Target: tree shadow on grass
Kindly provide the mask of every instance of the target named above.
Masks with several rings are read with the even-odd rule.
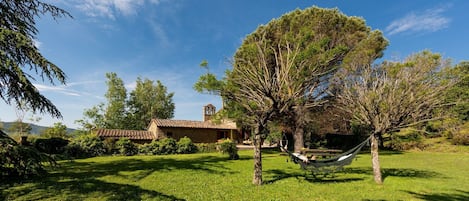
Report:
[[[115,175],[119,176],[119,172],[138,172],[138,175],[132,175],[132,177],[136,176],[136,178],[142,179],[149,175],[155,171],[163,171],[184,170],[201,171],[213,174],[218,174],[225,175],[235,173],[235,172],[225,168],[223,162],[231,161],[224,157],[206,156],[188,159],[181,159],[157,157],[144,160],[133,157],[126,158],[119,160],[113,160],[107,163],[99,162],[100,163],[92,162],[81,162],[74,161],[62,164],[61,171],[51,173],[57,177],[88,178],[94,178],[109,175]]]
[[[268,184],[274,183],[280,180],[291,178],[303,179],[309,182],[322,183],[331,183],[350,182],[364,180],[364,178],[360,177],[351,177],[350,174],[356,174],[373,175],[372,168],[366,168],[362,167],[358,168],[346,168],[342,171],[330,174],[313,174],[306,171],[302,173],[294,172],[289,172],[282,170],[277,169],[264,171],[265,173],[271,179],[267,179],[266,182]],[[444,176],[439,173],[431,171],[421,170],[406,168],[382,168],[382,174],[383,182],[388,176],[401,177],[426,178],[434,177],[438,177],[442,178]]]
[[[93,193],[91,196],[100,196],[109,197],[109,200],[141,200],[150,198],[160,200],[183,200],[171,195],[166,195],[156,191],[143,189],[137,186],[126,184],[110,183],[97,179],[106,176],[119,177],[128,180],[128,183],[137,182],[157,171],[162,171],[187,170],[196,172],[200,171],[212,174],[226,175],[235,173],[235,171],[226,168],[224,163],[231,161],[227,157],[205,156],[191,158],[155,157],[144,158],[134,157],[127,157],[106,162],[97,162],[79,161],[63,162],[59,168],[40,178],[35,178],[25,181],[9,181],[0,185],[2,192],[0,195],[0,200],[14,199],[19,198],[24,200],[51,199],[55,199],[57,196],[65,193],[66,198],[58,197],[59,200],[65,199],[70,200],[81,200],[87,198],[88,194]],[[250,160],[250,158],[241,158],[241,160]],[[27,183],[27,188],[20,183]]]
[[[16,189],[12,192],[15,197],[24,200],[39,200],[43,199],[64,200],[80,200],[89,199],[90,193],[95,197],[99,197],[100,199],[107,198],[107,200],[124,200],[133,201],[149,199],[164,200],[185,200],[171,195],[167,195],[156,191],[143,189],[137,186],[126,184],[109,183],[95,179],[87,179],[76,181],[77,180],[67,181],[59,181],[52,179],[50,180],[44,180],[40,182],[37,182],[33,185],[26,188]],[[4,197],[4,199],[8,199],[8,197]]]
[[[409,191],[403,191],[410,194],[419,199],[430,201],[465,201],[469,200],[469,191],[457,190],[455,190],[456,192],[452,194],[450,193],[431,193],[427,194]]]
[[[388,176],[401,177],[423,178],[439,177],[442,179],[443,175],[437,172],[431,171],[414,169],[410,168],[383,168],[381,169],[383,182]],[[362,167],[358,168],[346,168],[345,171],[347,173],[360,174],[373,175],[373,171],[371,167],[366,168]]]
[[[269,170],[265,171],[266,175],[267,175],[272,178],[265,181],[266,184],[271,184],[281,180],[291,178],[295,178],[299,180],[304,180],[311,183],[340,183],[358,181],[363,180],[363,178],[345,178],[341,177],[336,174],[318,175],[314,175],[310,173],[305,171],[302,173],[294,172],[296,173],[289,173],[283,170],[275,169],[273,170]]]

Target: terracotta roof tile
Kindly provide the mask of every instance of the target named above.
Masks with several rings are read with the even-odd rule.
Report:
[[[124,138],[122,137],[128,138],[132,140],[151,140],[155,139],[155,138],[152,132],[148,131],[138,130],[128,130],[110,129],[98,129],[97,131],[97,135],[98,137],[117,138]]]
[[[175,128],[195,128],[216,129],[236,129],[236,125],[233,123],[216,124],[209,121],[204,121],[206,122],[200,121],[180,120],[157,119],[156,119],[151,120],[155,122],[158,127]]]

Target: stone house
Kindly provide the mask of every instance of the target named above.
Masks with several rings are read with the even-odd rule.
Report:
[[[108,138],[115,139],[123,138],[124,137],[129,139],[136,143],[148,143],[155,139],[161,139],[169,137],[173,138],[177,140],[186,136],[190,138],[195,143],[212,143],[216,142],[220,139],[224,139],[228,138],[240,142],[241,140],[240,133],[237,128],[236,123],[228,120],[224,120],[219,123],[212,122],[211,118],[216,112],[216,108],[211,103],[203,107],[203,121],[181,120],[157,119],[152,119],[149,124],[147,130],[129,130],[107,129],[97,129],[97,135],[104,139]]]

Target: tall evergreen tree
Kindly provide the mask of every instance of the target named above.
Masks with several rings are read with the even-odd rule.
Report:
[[[48,60],[40,53],[38,48],[34,45],[34,41],[39,31],[36,27],[36,20],[43,15],[51,15],[54,19],[62,17],[72,17],[67,11],[52,5],[35,0],[1,0],[0,5],[0,97],[8,104],[16,103],[18,107],[23,103],[35,112],[48,113],[55,117],[61,117],[61,113],[52,102],[41,94],[31,81],[35,79],[29,73],[36,73],[42,80],[46,80],[52,84],[58,83],[61,84],[66,84],[66,75],[60,68]]]

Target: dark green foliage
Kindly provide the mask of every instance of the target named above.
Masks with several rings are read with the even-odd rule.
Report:
[[[159,154],[159,144],[157,140],[154,140],[150,143],[144,144],[139,146],[139,153],[144,154],[151,155],[155,155]]]
[[[169,154],[173,154],[177,153],[177,143],[175,139],[171,138],[165,138],[158,141],[158,146],[157,150],[158,154],[164,155]]]
[[[115,142],[115,148],[118,150],[119,154],[129,156],[135,155],[138,153],[138,149],[136,145],[133,143],[127,138],[121,138]]]
[[[7,135],[0,130],[0,178],[13,177],[27,178],[32,176],[44,174],[46,172],[44,168],[44,163],[48,163],[53,166],[56,165],[56,161],[48,155],[40,152],[32,146],[26,146],[20,145],[15,141]]]
[[[186,137],[183,137],[182,139],[181,137],[177,143],[177,153],[180,154],[184,154],[195,153],[197,152],[197,148],[190,138]]]
[[[171,138],[163,138],[165,139],[157,140],[153,140],[151,143],[142,145],[139,148],[139,152],[143,154],[156,155],[163,155],[174,154],[178,153],[179,148],[177,143],[175,139]]]
[[[71,17],[69,13],[62,9],[36,0],[26,0],[20,1],[4,0],[0,2],[0,94],[0,98],[4,100],[7,104],[16,103],[18,107],[23,103],[34,112],[49,113],[56,117],[61,117],[61,113],[51,101],[38,92],[40,91],[32,84],[30,79],[35,79],[29,72],[35,72],[39,79],[46,80],[54,85],[56,81],[64,85],[66,81],[66,75],[60,68],[45,58],[34,44],[34,40],[39,31],[36,27],[36,19],[44,15],[50,15],[54,18],[65,17]]]
[[[408,129],[404,129],[399,132],[394,133],[388,137],[390,141],[386,143],[386,147],[387,147],[393,150],[402,151],[409,150],[413,149],[424,150],[428,145],[423,142],[424,137],[420,132],[407,128]]]
[[[239,159],[238,150],[236,146],[236,143],[229,139],[225,139],[227,140],[224,140],[218,144],[220,152],[224,154],[228,154],[229,155],[229,159],[234,160],[235,160]]]
[[[194,145],[198,146],[197,147],[198,152],[200,153],[204,153],[217,152],[217,144],[215,143],[198,143]]]
[[[107,138],[103,140],[104,147],[105,147],[107,155],[108,154],[117,154],[118,152],[118,150],[116,148],[116,139],[108,138]]]
[[[55,138],[41,138],[35,139],[32,144],[35,148],[40,151],[49,154],[63,154],[65,151],[65,147],[68,145],[69,141],[65,139],[61,138],[53,137]]]
[[[103,155],[106,151],[106,149],[103,142],[100,138],[95,135],[89,134],[91,135],[86,135],[80,136],[70,142],[66,149],[66,153],[69,157],[78,158],[87,157],[91,157]]]

